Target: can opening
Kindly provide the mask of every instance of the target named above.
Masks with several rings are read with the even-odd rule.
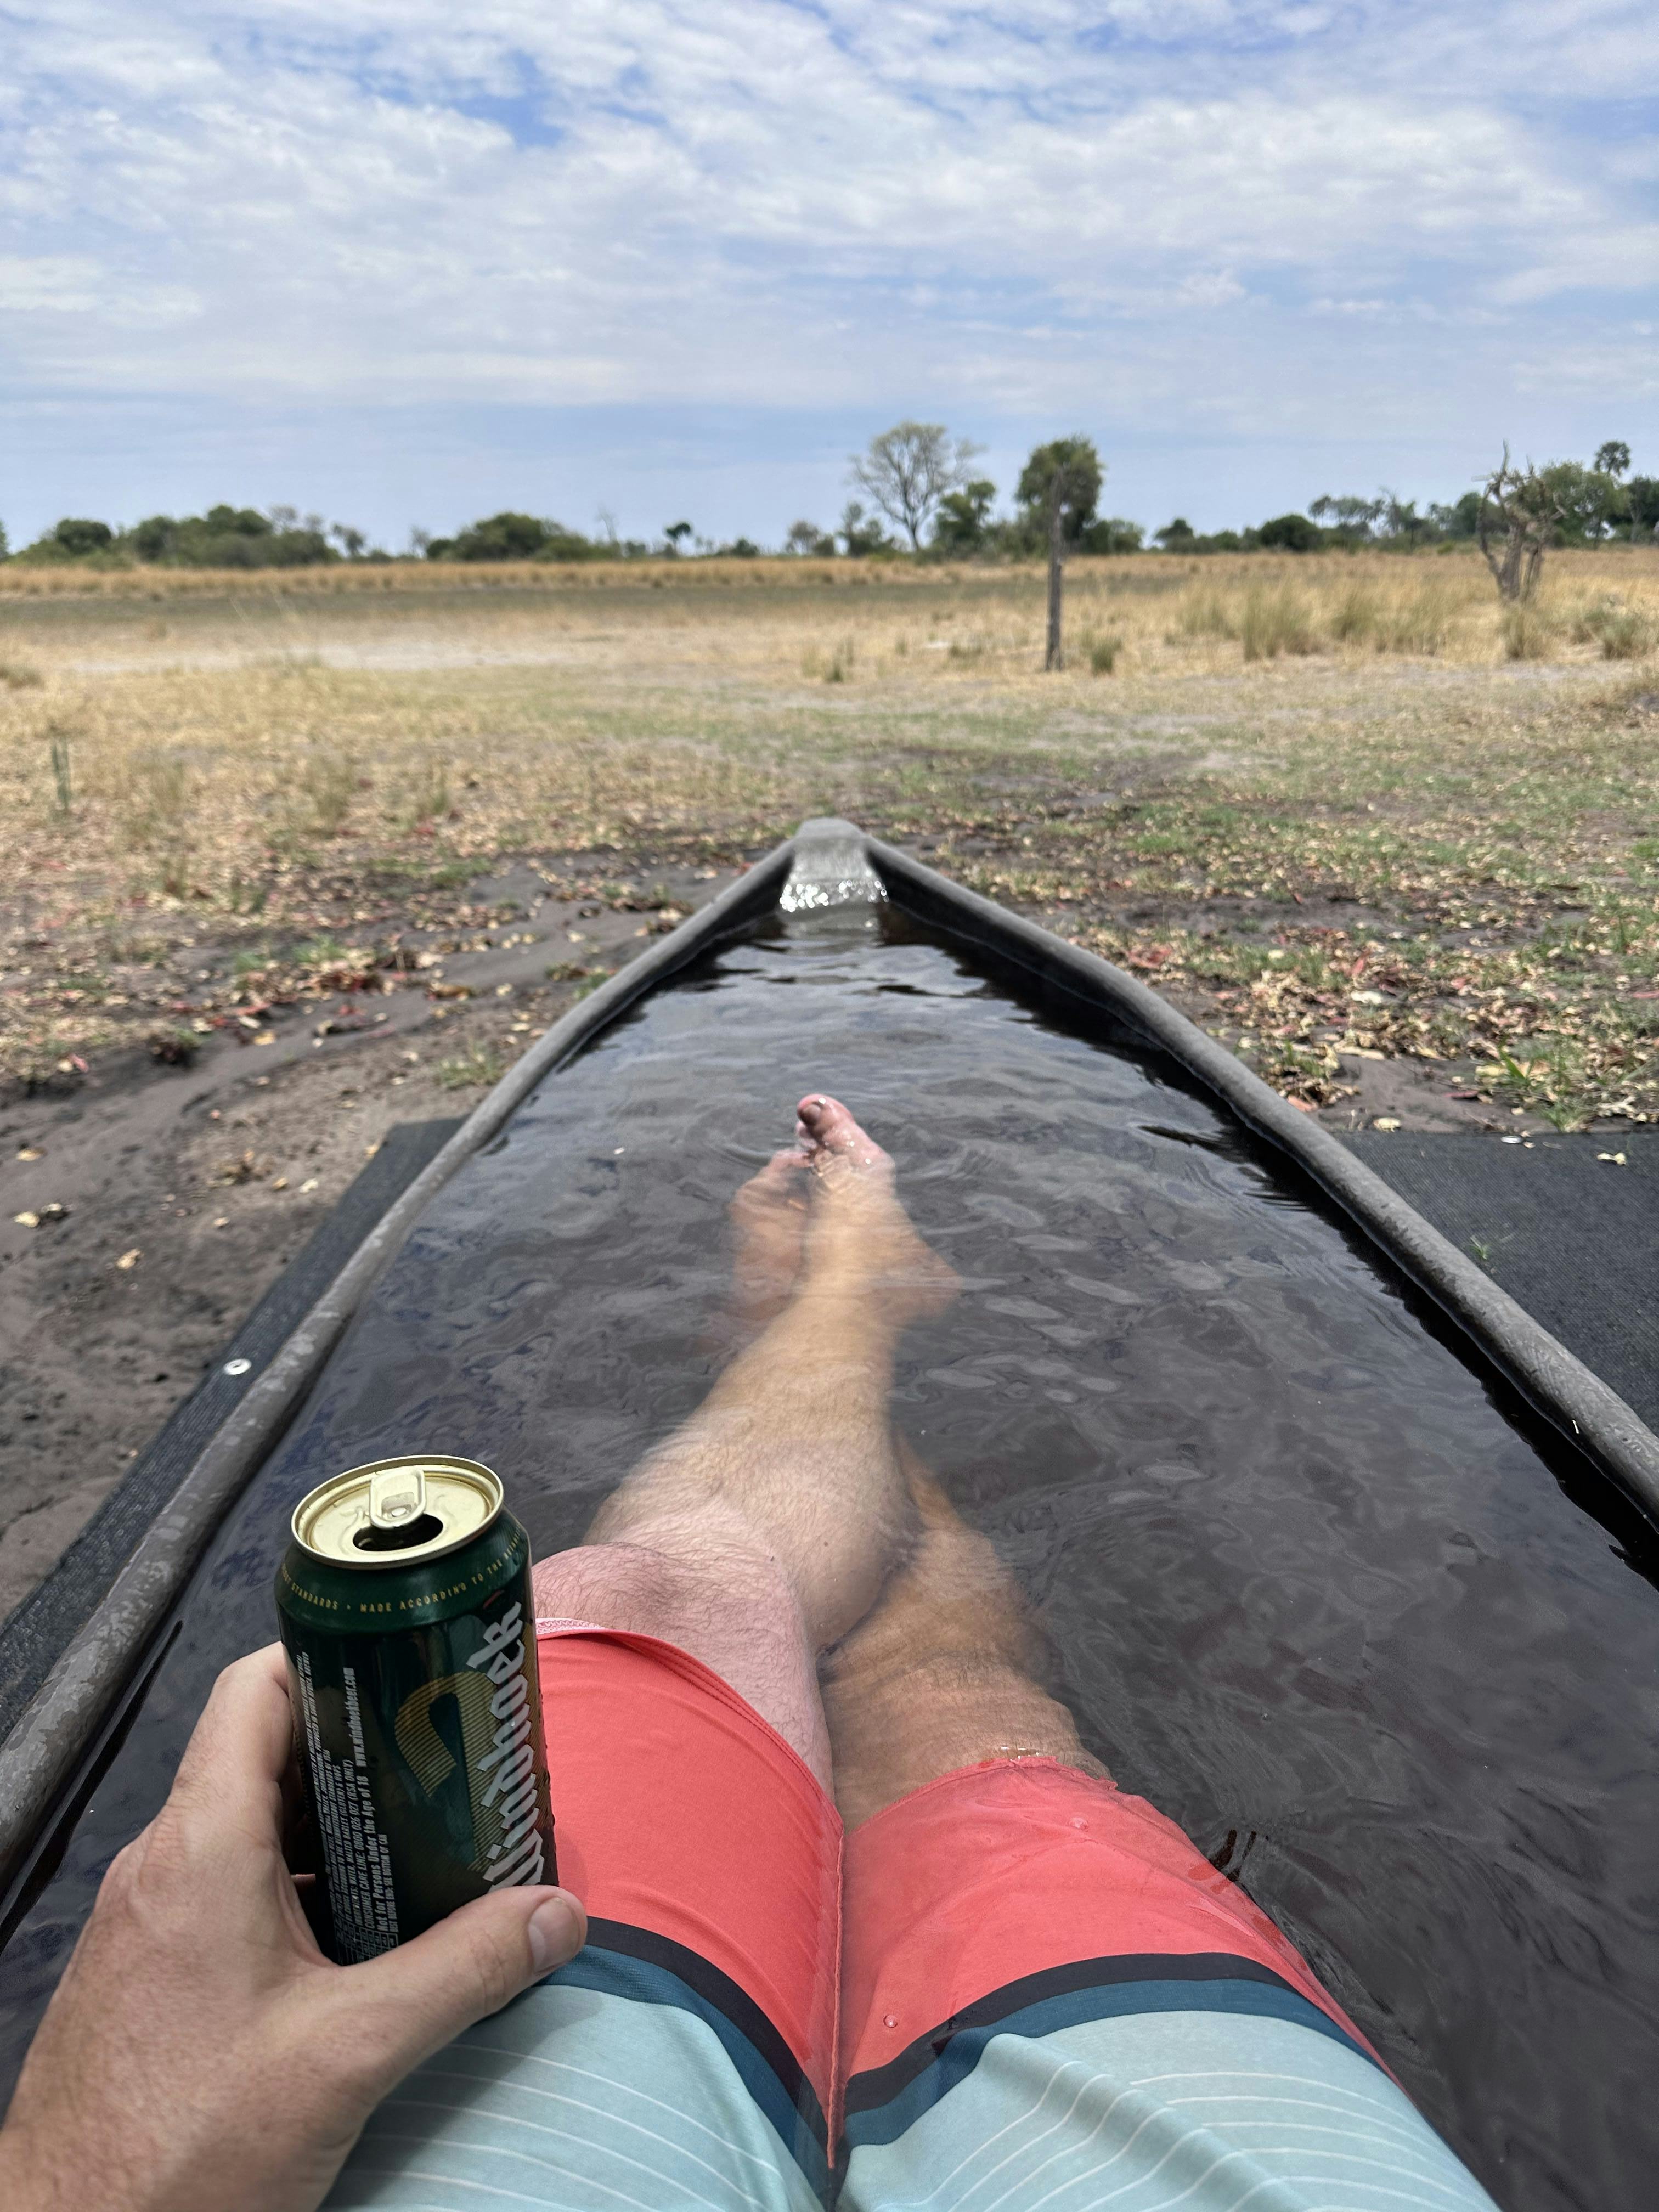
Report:
[[[442,1534],[446,1523],[431,1513],[422,1513],[398,1525],[382,1526],[368,1522],[353,1533],[350,1540],[357,1550],[377,1553],[399,1551],[426,1543]]]
[[[364,1569],[392,1569],[416,1560],[426,1562],[461,1547],[492,1523],[502,1506],[501,1484],[491,1471],[472,1461],[422,1453],[378,1462],[338,1474],[301,1498],[290,1522],[295,1538],[314,1558]]]

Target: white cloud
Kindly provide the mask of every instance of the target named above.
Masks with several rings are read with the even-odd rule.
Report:
[[[1561,295],[1614,295],[1576,311],[1613,336],[1659,280],[1649,161],[1626,125],[1599,130],[1581,103],[1619,103],[1659,66],[1659,17],[1626,0],[993,0],[971,12],[939,0],[566,0],[555,10],[522,0],[252,0],[213,9],[154,0],[142,21],[102,0],[61,0],[49,17],[13,18],[0,116],[0,352],[13,390],[428,402],[1112,408],[1123,421],[1158,405],[1233,428],[1384,404],[1418,417],[1488,342],[1504,364],[1553,357],[1532,340]],[[1402,388],[1392,334],[1409,325],[1419,367]],[[1212,391],[1215,349],[1228,361],[1225,397]]]

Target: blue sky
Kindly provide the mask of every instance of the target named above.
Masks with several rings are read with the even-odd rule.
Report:
[[[119,520],[224,499],[289,503],[367,527],[392,545],[507,503],[646,537],[684,514],[706,533],[777,540],[794,517],[834,518],[851,448],[901,415],[941,420],[978,441],[1005,490],[1036,438],[1085,429],[1108,459],[1110,511],[1220,527],[1344,489],[1454,497],[1508,440],[1541,460],[1620,437],[1659,475],[1659,9],[1639,0],[995,0],[977,8],[933,0],[338,0],[58,1],[0,12],[0,513],[16,543],[67,511]]]

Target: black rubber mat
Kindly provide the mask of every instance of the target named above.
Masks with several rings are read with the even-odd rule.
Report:
[[[249,1383],[287,1339],[374,1225],[460,1125],[459,1117],[396,1125],[328,1215],[209,1366],[193,1394],[173,1413],[46,1578],[0,1626],[0,1739],[8,1734],[68,1644],[88,1619],[156,1513],[171,1496]],[[247,1359],[246,1372],[228,1375],[227,1362]]]
[[[1355,1133],[1344,1140],[1442,1233],[1486,1267],[1492,1279],[1611,1387],[1651,1427],[1659,1425],[1659,1133],[1634,1129],[1627,1134],[1538,1136],[1510,1143],[1483,1134]]]

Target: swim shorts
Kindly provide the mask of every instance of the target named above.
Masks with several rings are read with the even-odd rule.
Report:
[[[590,1940],[580,1955],[417,2069],[376,2112],[328,2202],[331,2209],[563,2207],[569,2212],[1074,2212],[1109,2203],[1118,2212],[1490,2211],[1491,2200],[1432,2132],[1285,1937],[1151,1805],[1049,1759],[988,1762],[934,1781],[845,1835],[833,1804],[797,1754],[721,1678],[672,1644],[574,1623],[541,1623],[539,1655],[561,1880],[586,1903]]]

